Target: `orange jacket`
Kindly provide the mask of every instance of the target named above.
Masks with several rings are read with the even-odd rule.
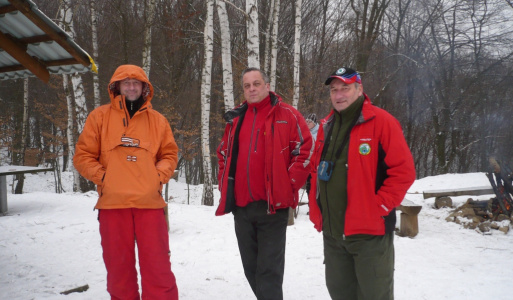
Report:
[[[75,149],[74,165],[81,175],[96,184],[99,196],[95,209],[142,208],[156,209],[166,207],[162,195],[162,186],[169,181],[177,165],[177,158],[178,148],[175,142],[169,123],[163,115],[152,109],[151,102],[153,95],[153,88],[144,71],[139,67],[132,65],[122,65],[115,72],[109,84],[110,104],[103,105],[92,111],[88,117]],[[125,106],[125,97],[121,95],[115,83],[126,78],[133,78],[143,82],[143,95],[145,102],[131,119]]]

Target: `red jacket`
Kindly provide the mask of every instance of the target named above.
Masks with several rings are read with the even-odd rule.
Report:
[[[415,179],[415,171],[414,162],[408,146],[404,138],[400,124],[394,117],[384,110],[373,106],[366,94],[360,117],[351,131],[349,142],[347,185],[347,206],[345,214],[345,235],[361,234],[382,235],[395,229],[395,208],[400,205],[407,191]],[[319,163],[327,133],[333,121],[333,111],[322,121],[318,133],[313,158],[311,186],[309,197],[309,217],[318,231],[322,231],[323,216],[318,201],[319,193],[317,189],[317,167]]]
[[[305,182],[310,170],[310,160],[313,149],[312,138],[307,125],[301,114],[291,106],[281,101],[278,95],[270,93],[272,107],[265,120],[264,128],[265,150],[264,166],[265,170],[265,186],[269,213],[274,213],[276,209],[291,207],[296,208],[298,201],[298,191]],[[235,184],[251,184],[247,182],[235,182],[235,178],[238,155],[238,139],[241,121],[244,117],[249,105],[245,102],[239,106],[223,115],[227,123],[222,140],[217,150],[219,165],[218,181],[221,194],[220,202],[215,215],[222,215],[231,212],[235,206]]]

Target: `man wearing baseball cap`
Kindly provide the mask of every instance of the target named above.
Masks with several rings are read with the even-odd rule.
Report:
[[[323,230],[326,284],[332,299],[358,300],[393,300],[394,247],[393,241],[396,218],[396,207],[400,205],[408,189],[415,179],[415,170],[412,156],[404,137],[399,122],[387,112],[374,106],[368,96],[364,93],[360,74],[351,68],[344,67],[338,69],[330,75],[324,83],[330,87],[330,97],[333,109],[328,116],[321,121],[313,159],[311,189],[309,194],[310,218],[318,232]]]

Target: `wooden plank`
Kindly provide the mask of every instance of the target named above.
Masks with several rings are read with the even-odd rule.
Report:
[[[480,187],[465,188],[457,189],[438,190],[424,191],[423,194],[423,198],[425,199],[433,197],[448,196],[460,196],[465,195],[476,196],[494,194],[493,189],[489,186],[484,186]]]
[[[34,173],[39,172],[54,171],[54,169],[52,168],[35,167],[27,166],[0,166],[0,176],[10,175],[26,173]]]

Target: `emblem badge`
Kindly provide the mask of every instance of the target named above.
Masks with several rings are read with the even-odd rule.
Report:
[[[337,70],[336,73],[337,75],[341,75],[345,73],[346,71],[346,69],[345,68],[341,68]]]
[[[369,144],[367,143],[362,143],[359,147],[359,153],[362,155],[367,155],[371,152],[371,148]]]

